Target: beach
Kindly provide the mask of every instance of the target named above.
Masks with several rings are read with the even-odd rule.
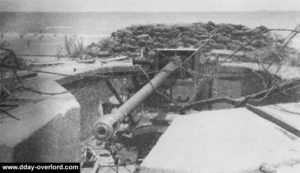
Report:
[[[3,33],[3,35],[0,39],[0,43],[6,44],[5,47],[14,50],[15,54],[22,57],[23,56],[55,56],[59,50],[64,48],[65,37],[70,38],[75,36],[78,41],[82,42],[85,47],[92,43],[96,43],[108,35],[94,34],[89,34],[91,35],[85,34],[80,35],[74,34],[51,33],[28,33],[24,34],[14,33]]]

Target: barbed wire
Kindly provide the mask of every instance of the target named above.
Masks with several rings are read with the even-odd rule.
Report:
[[[24,70],[39,73],[43,73],[57,75],[67,77],[91,77],[108,78],[108,76],[102,75],[73,75],[61,73],[47,71],[41,70],[37,70],[26,68],[22,68],[20,67],[18,61],[16,66],[2,63],[0,63],[0,66],[5,68],[9,68],[13,70],[18,81],[18,82],[23,86],[18,89],[28,90],[27,91],[45,95],[56,95],[68,93],[68,91],[61,92],[55,93],[46,92],[35,90],[31,88],[24,87],[24,86],[17,73],[16,70]],[[235,50],[234,50],[232,54],[225,58],[224,62],[225,62],[233,56],[240,50],[264,34],[271,31],[289,31],[293,33],[295,33],[295,35],[300,33],[300,31],[293,29],[272,28],[274,29],[267,29],[262,31],[255,36],[250,40]],[[207,44],[217,32],[219,30],[216,28],[210,33],[210,37],[191,55],[186,59],[184,61],[180,66],[180,69],[184,70],[190,74],[195,74],[201,76],[209,77],[213,77],[216,75],[210,75],[197,72],[189,69],[186,69],[181,65],[187,62],[189,60]],[[141,67],[140,70],[143,74],[126,75],[122,76],[122,78],[138,76],[140,75],[142,76],[146,76],[148,80],[152,86],[154,88],[154,87],[150,81],[151,80],[149,76],[149,74],[160,72],[158,70],[149,72],[145,72]],[[179,104],[177,101],[164,94],[158,90],[154,89],[156,92],[169,100],[177,105]],[[156,52],[160,55],[166,58],[167,58],[167,56],[149,45],[145,45]],[[141,41],[141,40],[132,34],[127,32],[124,33],[128,34],[136,39],[136,40]],[[9,49],[3,48],[0,49],[6,50],[14,56],[14,52]],[[10,95],[13,96],[10,92],[9,89],[1,87]],[[260,68],[264,68],[264,72],[266,70],[264,67],[260,66]],[[286,42],[288,42],[294,37],[292,37]],[[260,78],[263,76],[261,76],[256,73],[254,74],[257,74]]]
[[[240,46],[240,47],[235,50],[234,50],[232,54],[225,58],[224,62],[225,62],[229,59],[233,57],[236,53],[246,46],[253,42],[255,40],[262,36],[262,35],[271,31],[288,31],[293,32],[299,34],[300,32],[300,31],[293,29],[286,29],[278,28],[274,28],[272,29],[266,29],[262,31],[255,36],[250,40],[244,44]]]
[[[190,70],[191,69],[186,69],[181,65],[188,61],[198,52],[208,43],[217,32],[219,28],[215,28],[209,35],[210,35],[208,39],[195,51],[194,51],[192,55],[191,55],[186,59],[183,62],[180,66],[180,69],[184,70],[190,74],[192,73],[195,74],[202,76],[209,77],[215,77],[215,75],[211,75],[205,74]],[[225,58],[224,62],[231,58],[240,50],[251,43],[255,40],[262,36],[264,34],[271,31],[290,31],[296,33],[300,33],[299,31],[291,29],[267,29],[265,30],[264,30],[259,33],[250,40],[235,50],[234,50],[232,54]],[[136,40],[141,41],[141,40],[132,34],[130,33],[126,32],[124,33],[128,34],[136,39]],[[146,46],[149,47],[149,48],[155,50],[155,51],[161,53],[158,51],[154,48],[148,45]],[[165,95],[161,93],[160,94],[172,101],[174,99],[171,99]],[[256,74],[258,73],[253,73],[259,76],[260,78],[263,76]],[[218,92],[218,90],[214,89],[215,90]],[[162,56],[166,57],[165,55]],[[277,83],[276,81],[273,82]],[[286,43],[285,47],[287,45]],[[228,96],[227,93],[226,96]],[[192,100],[188,101],[191,102],[191,101]],[[291,37],[289,40],[290,41]],[[178,101],[177,104],[178,106]]]
[[[195,51],[186,59],[181,63],[184,64],[187,62],[196,54],[201,50],[202,50],[207,43],[209,43],[209,42],[215,35],[218,31],[220,29],[216,28],[212,30],[209,34],[209,38],[207,39],[206,40],[199,48]]]

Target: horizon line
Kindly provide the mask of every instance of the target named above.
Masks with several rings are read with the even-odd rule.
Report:
[[[246,12],[244,13],[251,12],[300,12],[300,10],[248,10],[242,11],[236,10],[238,11],[0,11],[0,13],[39,13],[203,13],[241,13]]]

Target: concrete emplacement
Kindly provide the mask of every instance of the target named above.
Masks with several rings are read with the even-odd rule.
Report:
[[[98,117],[97,110],[99,101],[99,97],[91,99],[86,93],[82,93],[82,98],[78,98],[76,95],[68,93],[68,94],[55,97],[42,97],[38,103],[23,104],[18,108],[10,112],[21,119],[21,121],[16,121],[12,119],[6,118],[0,126],[0,150],[1,148],[0,157],[1,161],[11,162],[20,161],[42,162],[61,161],[67,162],[70,161],[75,162],[79,160],[80,141],[82,141],[81,134],[85,134],[86,138],[91,136],[91,125]],[[67,90],[60,86],[65,84],[75,86],[74,83],[68,83],[68,80],[54,75],[39,74],[37,78],[32,81],[28,81],[35,89],[47,92],[63,92]],[[87,69],[87,65],[79,65],[71,62],[55,67],[44,68],[47,71],[54,71],[71,75],[84,74],[88,68],[88,74],[97,74],[100,72],[111,72],[116,70],[112,66],[99,68],[100,64],[91,64]],[[97,92],[91,91],[91,95],[103,94],[108,94],[96,84]],[[93,114],[87,114],[86,111],[90,111],[87,104],[93,103],[96,101],[92,110]],[[21,96],[27,99],[31,97],[37,100],[36,95],[28,94]],[[244,86],[239,84],[238,89],[240,93],[248,92],[241,89]],[[77,83],[77,80],[84,80],[80,77],[69,80]],[[124,67],[124,61],[114,65]],[[78,71],[74,73],[74,65]],[[224,89],[232,89],[232,85]],[[128,63],[126,68],[133,66]],[[93,79],[94,83],[100,82]],[[104,128],[99,130],[108,130]],[[56,80],[60,81],[57,84]],[[90,89],[95,91],[95,88]],[[90,100],[87,103],[86,99]],[[232,69],[232,67],[227,68]]]

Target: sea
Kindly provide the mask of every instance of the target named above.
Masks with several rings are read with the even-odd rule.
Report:
[[[215,23],[225,23],[242,24],[252,28],[263,25],[272,28],[282,28],[293,29],[300,24],[300,11],[278,11],[274,12],[270,11],[259,11],[255,12],[80,12],[76,13],[50,12],[0,12],[0,32],[16,32],[18,33],[23,32],[27,33],[42,32],[73,32],[79,34],[102,34],[107,35],[116,30],[124,28],[131,25],[148,24],[186,24],[198,22],[206,22],[211,21]]]

